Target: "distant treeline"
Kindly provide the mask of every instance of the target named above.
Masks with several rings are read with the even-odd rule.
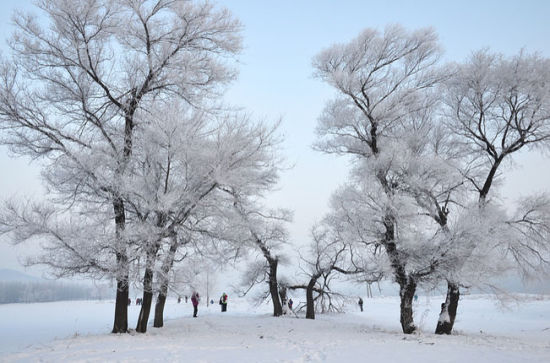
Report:
[[[14,281],[0,282],[0,304],[15,303],[49,302],[53,301],[70,300],[93,300],[106,298],[112,296],[112,288],[100,285],[96,286],[89,286],[51,281],[30,282]]]

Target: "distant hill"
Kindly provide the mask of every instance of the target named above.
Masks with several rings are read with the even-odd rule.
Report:
[[[14,282],[18,281],[23,282],[36,282],[41,281],[41,279],[37,277],[29,275],[25,273],[18,271],[10,269],[0,269],[0,281],[3,282]]]

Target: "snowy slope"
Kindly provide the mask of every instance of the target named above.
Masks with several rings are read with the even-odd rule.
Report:
[[[81,316],[88,315],[82,327],[75,326],[71,337],[64,340],[49,341],[45,339],[17,353],[6,353],[0,357],[1,361],[125,361],[182,361],[235,362],[324,361],[345,362],[349,361],[390,362],[394,361],[413,362],[550,362],[550,300],[533,300],[501,310],[485,297],[469,296],[464,298],[456,325],[457,334],[453,336],[435,336],[432,332],[435,325],[440,298],[420,298],[415,307],[415,318],[421,329],[419,334],[407,336],[400,333],[398,317],[398,299],[394,297],[365,299],[366,311],[361,314],[352,306],[346,314],[321,315],[314,321],[292,317],[274,318],[269,315],[269,306],[252,307],[244,301],[230,301],[228,313],[221,314],[216,306],[199,308],[199,318],[192,319],[190,304],[178,304],[171,300],[166,308],[173,319],[167,321],[164,329],[150,328],[148,334],[107,335],[113,306],[105,302],[84,302],[22,305],[16,304],[0,307],[0,319],[13,325],[2,331],[33,329],[33,310],[42,311],[53,324],[50,331],[62,331],[63,320],[74,325],[73,316],[61,320],[64,311],[78,310]],[[132,305],[130,313],[133,326],[139,308]],[[16,323],[13,314],[21,314],[23,322]],[[70,329],[56,336],[67,336]],[[104,334],[84,336],[88,332]],[[20,342],[30,337],[17,337]],[[102,326],[91,321],[101,322]]]

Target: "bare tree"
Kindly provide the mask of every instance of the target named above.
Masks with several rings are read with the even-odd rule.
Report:
[[[309,279],[307,285],[301,285],[297,284],[288,286],[291,289],[304,289],[306,292],[306,319],[315,319],[315,310],[323,312],[337,310],[332,299],[342,296],[331,289],[330,285],[335,272],[347,275],[367,274],[367,270],[353,265],[353,254],[350,247],[347,243],[331,233],[329,229],[315,228],[312,231],[312,243],[307,257],[301,257],[302,261],[307,265],[301,268]],[[313,296],[315,291],[318,296]]]

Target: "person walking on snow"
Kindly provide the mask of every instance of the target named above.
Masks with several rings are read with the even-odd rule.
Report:
[[[359,297],[359,301],[358,302],[360,309],[361,312],[363,312],[363,301],[361,297]]]
[[[198,305],[200,301],[200,297],[198,293],[197,292],[193,292],[191,299],[193,306],[194,310],[193,317],[197,318],[198,309]]]
[[[221,306],[221,312],[226,312],[227,310],[227,303],[228,295],[224,292],[220,298],[219,303]]]
[[[291,311],[292,311],[293,302],[294,301],[290,298],[288,302],[288,306]]]

